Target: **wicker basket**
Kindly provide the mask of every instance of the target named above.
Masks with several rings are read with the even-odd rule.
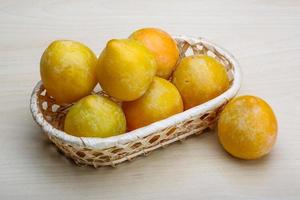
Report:
[[[235,96],[240,86],[240,73],[237,61],[228,52],[214,44],[202,38],[197,39],[183,36],[175,37],[180,51],[181,58],[187,55],[198,54],[205,54],[214,57],[224,65],[228,74],[230,81],[230,88],[219,96],[205,103],[160,121],[124,134],[107,138],[97,138],[75,137],[65,133],[62,129],[65,115],[68,109],[71,105],[57,105],[52,97],[50,97],[40,81],[34,89],[31,98],[31,110],[34,120],[38,123],[49,138],[66,156],[71,158],[79,165],[90,165],[96,167],[109,165],[114,166],[127,160],[131,160],[140,155],[145,155],[154,150],[179,140],[182,140],[189,136],[202,133],[203,131],[213,127],[221,110],[228,100]]]

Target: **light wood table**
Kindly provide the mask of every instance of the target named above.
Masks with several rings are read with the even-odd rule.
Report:
[[[236,1],[232,0],[216,1],[173,1],[169,0],[131,1],[32,1],[0,0],[0,160],[0,199],[73,199],[193,199],[300,199],[300,0],[286,0]],[[130,163],[126,163],[114,168],[105,168],[95,169],[87,167],[79,168],[57,152],[55,148],[47,141],[39,128],[33,121],[29,111],[29,100],[32,88],[39,79],[39,60],[43,51],[52,40],[66,38],[80,41],[89,45],[98,55],[108,39],[126,37],[135,29],[149,26],[160,27],[173,34],[183,34],[206,37],[231,51],[240,62],[243,73],[243,81],[240,94],[252,94],[262,97],[273,107],[279,122],[279,134],[277,142],[271,154],[263,159],[254,161],[243,161],[232,158],[224,152],[219,144],[215,133],[211,132],[201,136],[189,138],[186,142],[172,145],[166,149],[159,150],[146,157],[142,157]]]

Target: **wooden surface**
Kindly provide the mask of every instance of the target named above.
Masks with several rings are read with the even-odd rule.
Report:
[[[300,199],[300,67],[300,2],[296,0],[274,0],[238,1],[230,0],[218,1],[161,1],[157,0],[145,1],[69,1],[65,0],[53,1],[32,1],[0,0],[0,153],[0,199],[73,199],[239,199]],[[32,88],[39,79],[39,60],[43,51],[52,40],[66,38],[80,41],[89,45],[98,55],[108,39],[126,37],[134,30],[146,26],[160,27],[173,34],[183,34],[206,37],[231,51],[240,62],[243,73],[243,82],[240,94],[252,94],[262,97],[272,105],[279,121],[279,134],[277,142],[271,154],[263,159],[254,161],[243,161],[232,158],[224,152],[219,144],[215,132],[188,139],[184,144],[177,143],[165,149],[154,152],[147,158],[142,157],[132,162],[114,168],[81,168],[76,166],[57,152],[55,148],[49,144],[31,117],[29,110],[29,99]]]

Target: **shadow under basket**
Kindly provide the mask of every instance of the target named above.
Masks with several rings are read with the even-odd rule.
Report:
[[[195,134],[199,134],[208,129],[214,127],[220,113],[228,101],[235,96],[239,89],[241,83],[238,63],[230,53],[216,45],[204,39],[183,36],[173,37],[177,42],[181,58],[190,55],[196,55],[201,54],[208,55],[213,57],[223,64],[226,69],[230,82],[229,89],[217,97],[205,103],[165,119],[135,130],[120,135],[107,138],[76,137],[63,132],[63,126],[65,115],[72,104],[62,105],[56,104],[54,99],[48,95],[41,82],[38,82],[34,89],[31,97],[30,106],[34,120],[40,125],[48,137],[66,156],[74,160],[77,165],[90,165],[95,167],[106,166],[114,166],[125,161],[130,160],[140,155],[145,155],[154,150],[180,140],[184,140],[187,137]],[[98,95],[105,95],[102,91]]]

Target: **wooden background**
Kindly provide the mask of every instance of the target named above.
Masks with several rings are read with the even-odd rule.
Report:
[[[300,199],[300,41],[300,0],[260,0],[240,1],[228,0],[218,1],[160,0],[140,1],[136,0],[126,1],[80,1],[76,0],[34,1],[0,0],[0,199],[73,199],[224,199]],[[39,79],[39,60],[43,51],[52,40],[59,39],[74,39],[89,45],[98,55],[108,39],[126,37],[135,29],[149,26],[160,27],[173,34],[182,34],[206,37],[231,51],[240,62],[243,73],[243,83],[240,94],[252,94],[262,97],[272,105],[279,121],[279,134],[277,142],[271,154],[263,159],[254,161],[241,161],[228,156],[222,149],[217,140],[215,133],[208,133],[198,137],[191,138],[182,144],[177,143],[166,149],[156,151],[146,158],[140,158],[133,162],[124,164],[115,169],[111,168],[79,168],[56,152],[54,147],[50,145],[32,119],[29,110],[29,100],[32,88]]]

